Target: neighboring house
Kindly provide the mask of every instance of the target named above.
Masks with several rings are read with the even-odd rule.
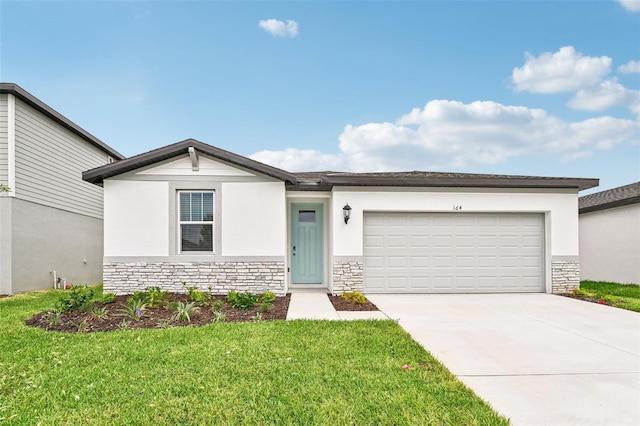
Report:
[[[580,197],[579,202],[580,247],[581,265],[581,280],[605,281],[640,284],[640,182],[635,183]]]
[[[93,284],[101,282],[103,249],[103,198],[101,188],[82,181],[82,171],[124,158],[123,156],[15,84],[0,83],[0,183],[8,186],[11,191],[0,193],[0,295],[51,287],[57,278],[65,278],[69,284]]]
[[[84,172],[83,179],[104,187],[105,209],[104,289],[121,294],[157,285],[172,291],[184,291],[183,283],[224,294],[230,290],[261,292],[269,290],[282,294],[295,287],[317,287],[337,294],[355,289],[369,293],[434,293],[565,292],[579,286],[578,235],[578,191],[597,186],[598,179],[557,178],[421,172],[395,173],[290,173],[191,139]]]

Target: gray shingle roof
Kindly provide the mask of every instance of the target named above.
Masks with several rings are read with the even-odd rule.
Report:
[[[262,173],[285,182],[287,190],[306,191],[329,191],[335,186],[440,187],[480,187],[503,188],[558,188],[587,189],[598,185],[598,179],[578,178],[521,176],[482,174],[431,172],[414,171],[404,172],[354,173],[329,171],[315,172],[291,173],[212,146],[193,139],[189,139],[125,159],[117,162],[84,172],[83,179],[100,186],[105,179],[165,160],[187,154],[189,147],[193,147],[199,152],[244,168]]]
[[[640,182],[630,184],[583,196],[579,198],[579,213],[584,213],[632,204],[636,203],[640,203]]]

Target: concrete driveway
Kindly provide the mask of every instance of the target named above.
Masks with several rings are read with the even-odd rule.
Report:
[[[397,320],[421,344],[463,382],[515,425],[640,425],[640,314],[610,307],[547,294],[500,294],[496,295],[367,295],[384,313]]]

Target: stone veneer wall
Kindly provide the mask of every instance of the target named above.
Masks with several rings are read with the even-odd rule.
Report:
[[[277,295],[284,295],[285,274],[284,269],[284,262],[280,261],[225,261],[219,262],[129,262],[105,263],[103,267],[103,275],[104,291],[119,294],[131,294],[135,291],[142,291],[151,286],[159,286],[165,290],[178,293],[186,293],[186,288],[182,283],[208,292],[210,287],[213,294],[225,294],[232,290],[242,292],[263,293],[270,290]]]
[[[363,261],[333,261],[333,294],[339,295],[344,292],[357,291],[364,292],[363,269]]]
[[[558,294],[569,293],[580,286],[580,270],[579,261],[564,261],[552,260],[551,264],[552,274],[551,281],[552,279],[552,294]]]

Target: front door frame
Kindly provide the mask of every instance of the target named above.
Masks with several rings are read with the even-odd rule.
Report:
[[[288,226],[287,259],[288,263],[287,274],[288,287],[297,288],[328,288],[330,280],[329,273],[327,267],[329,261],[328,256],[329,241],[328,236],[329,228],[328,205],[330,200],[323,197],[296,197],[288,199]],[[321,283],[310,284],[300,283],[293,283],[293,229],[295,208],[301,206],[314,206],[322,209],[322,281]]]

